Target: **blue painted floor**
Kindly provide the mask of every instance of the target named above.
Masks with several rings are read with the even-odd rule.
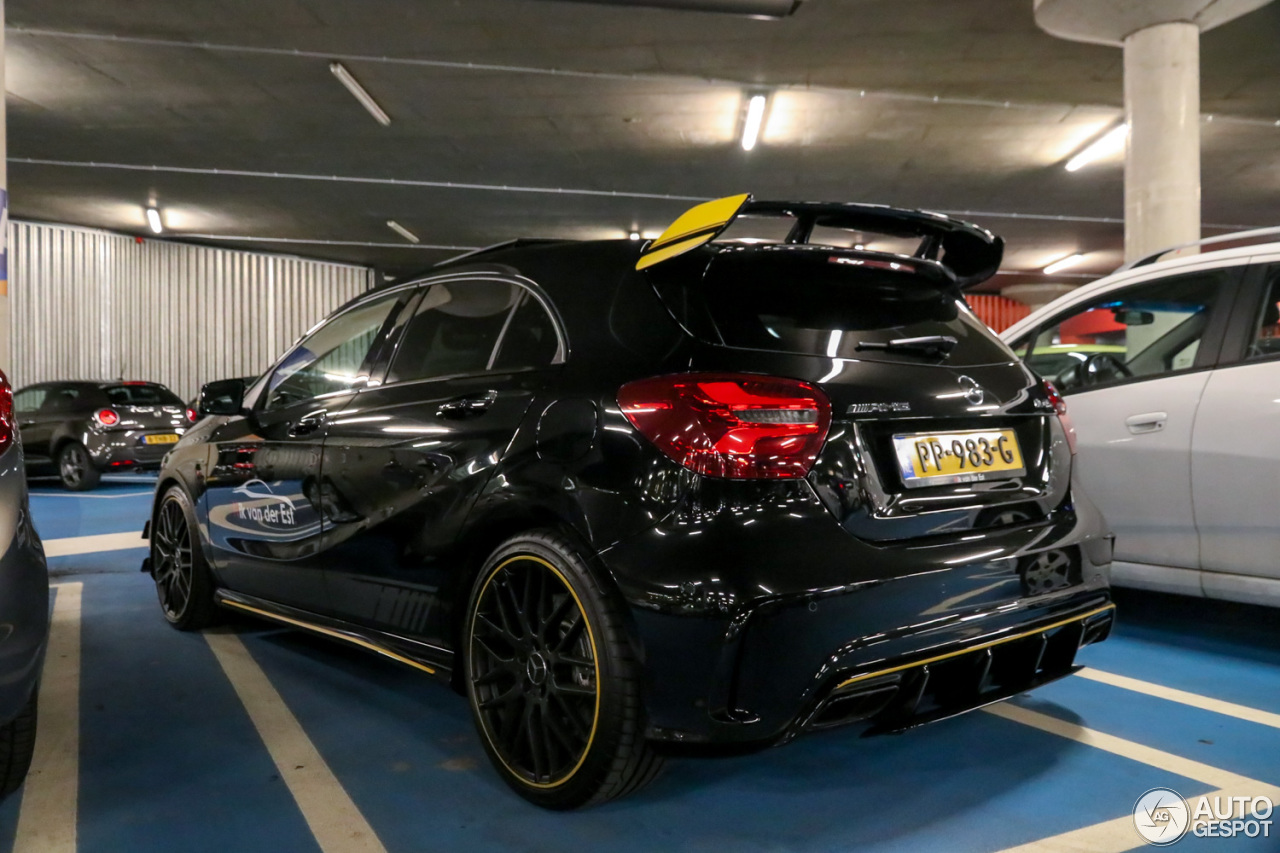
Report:
[[[673,760],[660,780],[629,799],[578,813],[553,815],[522,803],[490,772],[461,697],[410,669],[311,636],[253,622],[235,622],[238,634],[388,851],[854,851],[998,851],[1129,815],[1139,795],[1155,786],[1169,786],[1190,798],[1214,786],[980,711],[898,737],[860,739],[855,732],[834,731],[749,757]],[[245,709],[203,637],[172,631],[159,615],[150,579],[137,570],[145,551],[134,549],[51,559],[55,580],[83,582],[78,849],[87,853],[320,851]],[[1280,714],[1280,614],[1258,608],[1128,593],[1120,595],[1121,622],[1111,641],[1082,651],[1080,662],[1090,667]],[[1022,707],[1274,786],[1280,786],[1280,729],[1073,677],[1014,700]],[[150,501],[149,482],[123,477],[86,496],[70,496],[51,485],[33,484],[32,512],[45,539],[140,531]],[[1268,839],[1183,839],[1176,850],[1280,851],[1279,819]],[[20,792],[0,805],[0,850],[11,850],[22,801]]]

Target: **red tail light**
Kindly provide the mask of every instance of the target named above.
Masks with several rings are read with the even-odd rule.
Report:
[[[13,394],[12,389],[4,373],[0,371],[0,454],[8,449],[14,442]]]
[[[110,409],[102,409],[95,412],[94,417],[97,422],[104,426],[115,426],[119,421],[119,417],[117,413]]]
[[[1043,384],[1048,398],[1063,428],[1071,455],[1075,455],[1077,444],[1077,434],[1067,412],[1067,406],[1065,400],[1050,381],[1045,380]]]
[[[732,479],[798,478],[808,474],[825,440],[831,421],[831,405],[823,393],[809,384],[789,379],[741,374],[704,374],[692,373],[643,379],[623,386],[618,393],[619,406],[632,425],[669,458],[702,475]]]
[[[198,414],[194,408],[187,407],[185,411],[185,416],[188,422],[194,424],[198,419]]]

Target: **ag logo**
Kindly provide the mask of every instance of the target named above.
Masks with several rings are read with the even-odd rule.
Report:
[[[957,380],[964,391],[965,399],[973,406],[977,406],[982,404],[985,398],[985,393],[977,381],[966,375],[960,375]]]
[[[1180,840],[1188,831],[1190,819],[1190,810],[1185,800],[1176,792],[1168,788],[1153,788],[1142,795],[1134,805],[1134,824],[1141,837],[1149,844],[1155,846],[1168,846]]]

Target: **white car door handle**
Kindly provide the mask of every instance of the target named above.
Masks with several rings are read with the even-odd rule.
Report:
[[[1167,412],[1153,412],[1135,415],[1125,418],[1125,425],[1131,434],[1140,434],[1158,432],[1164,428],[1168,417]]]

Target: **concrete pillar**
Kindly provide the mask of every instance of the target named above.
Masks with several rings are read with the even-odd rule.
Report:
[[[1173,245],[1200,240],[1201,234],[1199,50],[1199,27],[1189,22],[1161,23],[1132,33],[1124,39],[1124,87],[1126,119],[1130,126],[1125,165],[1125,260],[1132,261]]]
[[[1125,257],[1128,262],[1168,247],[1200,239],[1199,34],[1267,4],[1271,0],[1033,0],[1036,23],[1047,32],[1065,39],[1123,47],[1125,115],[1130,127],[1126,157],[1125,186]]]

